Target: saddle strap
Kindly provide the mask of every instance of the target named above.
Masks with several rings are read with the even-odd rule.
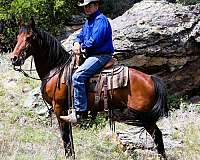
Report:
[[[108,105],[108,78],[106,74],[104,81],[104,111],[105,111],[109,118],[110,130],[113,132],[115,132],[115,121],[113,119],[113,110],[111,105],[109,110]],[[112,100],[113,89],[111,89],[111,93],[110,97]]]
[[[97,108],[99,105],[99,101],[100,103],[102,89],[103,89],[104,99],[104,111],[107,112],[109,111],[108,106],[108,80],[107,75],[103,75],[105,76],[101,76],[100,79],[96,85],[95,99],[94,103],[94,107]]]
[[[108,94],[107,96],[108,92],[108,83],[107,85],[108,81],[107,76],[106,74],[104,81],[104,111],[107,112],[109,111],[108,106]]]
[[[103,87],[105,76],[102,77],[100,74],[99,79],[96,85],[95,90],[96,90],[95,95],[94,105],[94,109],[98,108],[100,99],[101,93]]]

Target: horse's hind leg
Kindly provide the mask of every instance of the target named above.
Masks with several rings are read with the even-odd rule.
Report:
[[[156,144],[158,153],[162,155],[164,159],[168,159],[166,157],[164,146],[162,135],[162,133],[156,124],[152,124],[154,125],[146,126],[145,127],[145,128],[150,135],[151,135],[154,140],[155,144]]]

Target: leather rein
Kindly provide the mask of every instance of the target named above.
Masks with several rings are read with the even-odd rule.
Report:
[[[21,66],[21,64],[19,67],[13,66],[13,69],[16,71],[21,72],[24,76],[35,80],[39,80],[43,81],[44,80],[48,80],[55,76],[56,74],[60,73],[65,66],[69,64],[71,59],[74,55],[73,51],[71,55],[70,53],[70,56],[67,61],[63,64],[61,65],[63,66],[59,67],[60,69],[55,72],[54,73],[54,74],[48,77],[46,77],[42,79],[34,77],[28,74],[26,71],[30,71],[31,74],[31,71],[36,71],[32,69],[32,67],[33,57],[31,60],[31,65],[30,70],[23,70]],[[71,51],[70,49],[69,53]]]

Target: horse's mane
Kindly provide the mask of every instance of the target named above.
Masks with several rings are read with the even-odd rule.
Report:
[[[39,40],[39,44],[41,48],[42,47],[46,49],[48,54],[47,57],[48,62],[52,69],[53,67],[59,66],[65,63],[69,59],[70,55],[62,46],[60,41],[59,41],[53,36],[49,33],[40,29],[36,29],[37,36]]]

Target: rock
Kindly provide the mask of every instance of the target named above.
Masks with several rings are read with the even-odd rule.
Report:
[[[16,86],[17,84],[17,79],[15,78],[12,78],[8,79],[5,83],[4,81],[4,86],[6,89],[10,89]]]
[[[123,54],[120,58],[125,59],[126,65],[133,66],[142,66],[147,67],[156,65],[160,66],[164,64],[172,65],[183,65],[187,62],[195,59],[199,48],[197,45],[199,36],[200,19],[199,12],[200,5],[192,6],[182,6],[178,4],[173,4],[166,1],[147,0],[143,0],[142,2],[136,4],[129,10],[122,15],[123,16],[118,17],[112,21],[113,35],[113,39],[116,50],[124,50],[125,53],[121,52],[115,54]],[[132,64],[132,59],[139,55],[144,55],[140,60],[145,62],[142,63],[135,60]],[[156,63],[154,59],[156,59],[160,64]]]
[[[164,118],[159,121],[157,125],[158,125],[161,131],[162,131],[164,144],[167,155],[168,156],[170,152],[170,151],[178,149],[183,150],[187,142],[185,140],[186,138],[190,139],[188,134],[188,130],[196,128],[198,130],[199,126],[198,122],[200,121],[200,116],[198,112],[198,109],[195,110],[196,106],[192,106],[193,110],[189,109],[186,109],[182,108],[173,112],[171,112],[171,114],[168,118]],[[151,156],[157,155],[157,150],[152,138],[151,137],[146,131],[141,129],[143,128],[134,126],[135,127],[129,127],[119,132],[118,130],[117,135],[118,145],[120,149],[129,155],[133,154],[135,152],[141,154],[148,152],[150,157]],[[198,132],[196,133],[197,132],[193,133],[198,135]]]
[[[41,116],[46,116],[44,115],[48,114],[48,108],[46,107],[47,108],[43,108],[36,113]]]
[[[122,132],[118,132],[117,135],[118,142],[120,143],[120,148],[124,151],[130,150],[131,151],[135,150],[137,148],[144,148],[153,149],[154,147],[154,143],[151,137],[143,128],[144,127],[138,127],[134,126],[134,127],[129,128],[125,130]]]
[[[199,103],[200,101],[200,96],[194,96],[192,97],[188,100],[192,103]]]
[[[27,107],[35,111],[38,115],[47,117],[49,116],[49,112],[47,107],[43,100],[42,95],[40,89],[40,87],[37,87],[37,88],[30,92],[27,98],[24,103],[24,107]],[[50,108],[49,105],[48,107]]]
[[[30,92],[27,98],[24,103],[24,105],[25,107],[34,108],[38,105],[39,101],[41,101],[42,97],[39,86],[38,88],[37,88]]]
[[[22,126],[26,125],[27,123],[28,118],[26,117],[20,117],[18,121],[19,125]]]

